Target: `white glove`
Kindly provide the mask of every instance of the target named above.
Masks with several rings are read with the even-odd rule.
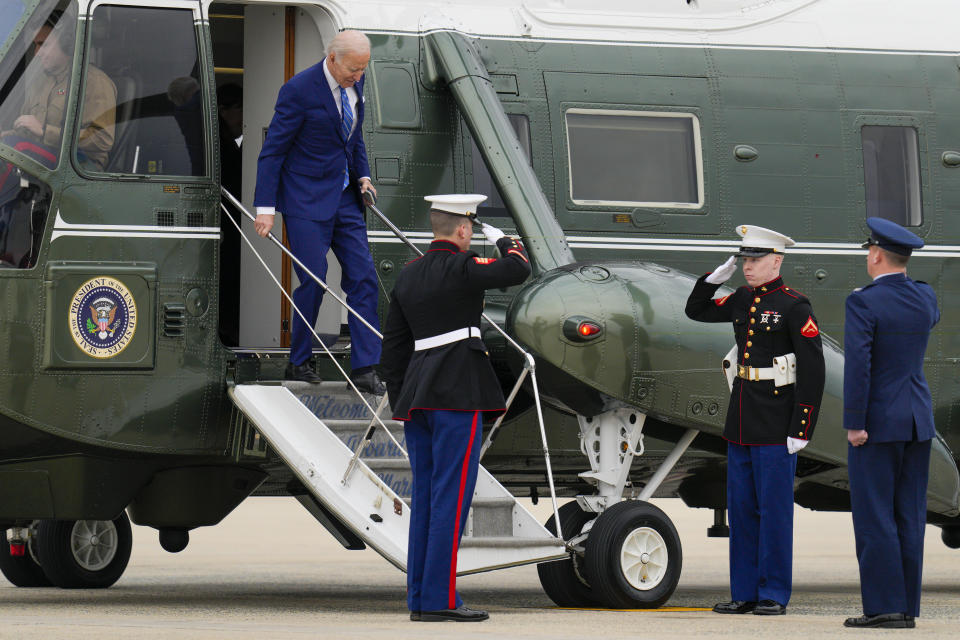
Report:
[[[501,230],[486,223],[481,223],[481,230],[483,234],[490,243],[495,245],[497,241],[506,236]]]
[[[794,454],[801,450],[808,444],[808,440],[799,439],[790,437],[787,437],[787,448],[789,454]]]
[[[705,282],[712,284],[722,284],[728,280],[735,272],[737,268],[736,261],[736,256],[731,256],[726,262],[719,266],[710,274],[705,278]]]

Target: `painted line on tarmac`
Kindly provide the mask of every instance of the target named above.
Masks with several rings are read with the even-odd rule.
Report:
[[[665,607],[650,609],[621,609],[599,608],[553,607],[546,607],[547,609],[560,610],[585,611],[619,612],[645,612],[649,613],[668,612],[707,612],[712,611],[712,608],[690,607]]]

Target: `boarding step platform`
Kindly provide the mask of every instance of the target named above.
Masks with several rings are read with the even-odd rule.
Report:
[[[348,391],[345,381],[319,384],[287,383],[280,385],[244,384],[229,389],[232,400],[311,493],[313,500],[300,499],[304,506],[350,549],[352,540],[362,541],[400,569],[405,571],[410,512],[409,499],[412,483],[410,467],[403,452],[379,429],[344,483],[344,475],[373,415],[356,396]],[[458,576],[565,557],[565,545],[541,525],[514,497],[481,466],[471,509],[458,556]],[[400,422],[384,420],[386,426],[403,445],[403,430]],[[376,407],[376,398],[368,396],[369,405]]]

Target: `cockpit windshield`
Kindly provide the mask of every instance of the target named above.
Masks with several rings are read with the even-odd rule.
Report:
[[[72,66],[77,23],[76,3],[66,0],[12,0],[14,17],[5,8],[0,21],[0,39],[5,40],[0,56],[0,144],[10,147],[50,168],[58,162]]]

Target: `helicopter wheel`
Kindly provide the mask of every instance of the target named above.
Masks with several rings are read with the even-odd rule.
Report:
[[[558,607],[573,607],[596,606],[597,597],[586,581],[584,574],[583,555],[571,552],[567,559],[541,563],[537,565],[538,576],[545,593]],[[575,500],[561,506],[558,510],[563,535],[567,541],[579,535],[586,524],[596,517],[596,514],[582,510]],[[557,529],[552,515],[545,525],[546,529],[555,534]]]
[[[30,527],[30,532],[27,542],[27,554],[17,557],[10,555],[10,547],[6,531],[0,537],[0,570],[10,583],[17,587],[44,587],[51,586],[51,582],[46,576],[39,562],[36,550],[37,539],[36,528],[36,521]]]
[[[38,547],[44,573],[51,583],[62,588],[106,588],[114,584],[124,572],[130,557],[132,545],[132,534],[129,520],[125,512],[112,521],[90,520],[43,520],[38,527]]]
[[[600,602],[612,608],[656,608],[664,604],[677,588],[682,566],[682,552],[680,539],[673,524],[663,511],[648,502],[629,500],[612,506],[599,516],[591,529],[586,544],[585,560],[587,577]]]

